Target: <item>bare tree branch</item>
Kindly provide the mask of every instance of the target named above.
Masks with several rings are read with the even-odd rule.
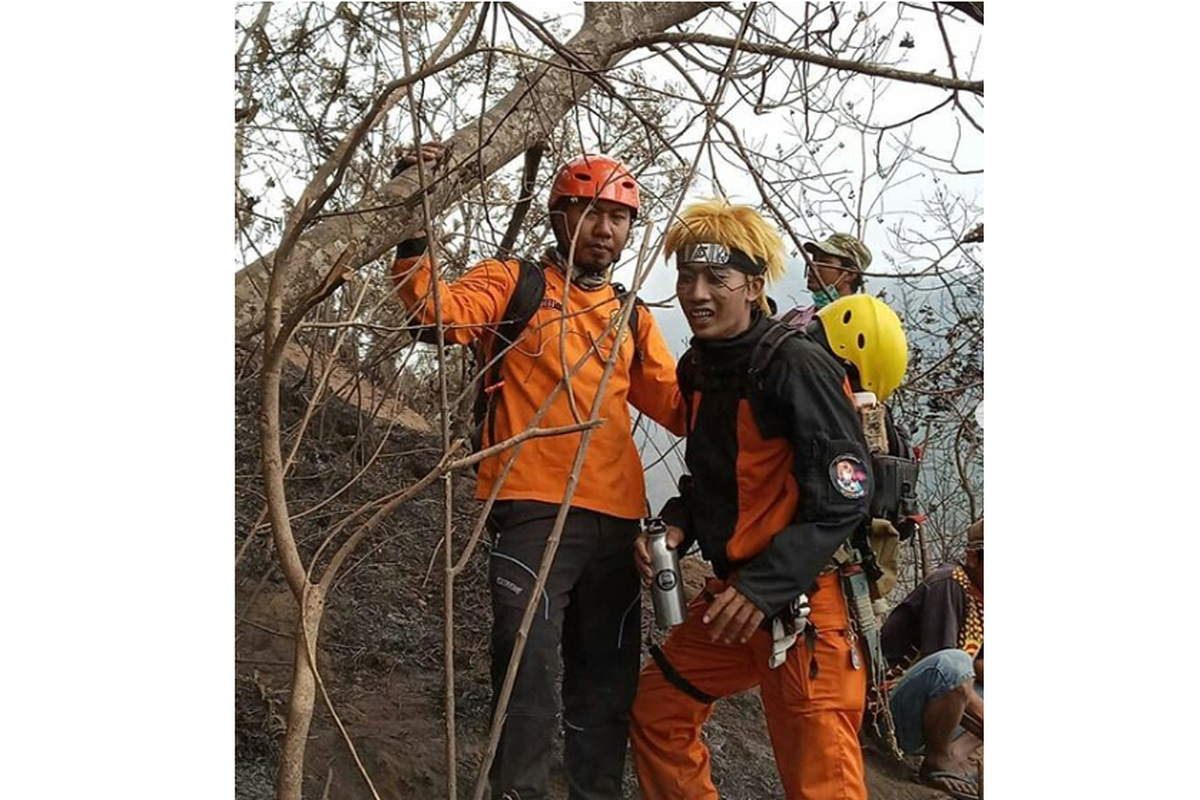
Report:
[[[984,81],[969,81],[941,77],[936,75],[910,72],[867,62],[848,61],[786,46],[744,41],[739,47],[746,52],[761,54],[824,66],[836,70],[854,72],[904,82],[926,85],[944,89],[967,91],[979,95],[984,95]],[[687,43],[729,48],[734,46],[735,40],[708,34],[690,33],[647,33],[636,36],[629,43],[629,47],[642,47],[658,43],[682,44]]]
[[[517,237],[533,199],[533,194],[536,187],[538,169],[545,150],[545,143],[538,143],[526,151],[524,168],[519,198],[499,248],[499,258],[509,258]]]
[[[484,175],[489,175],[538,142],[542,125],[559,121],[591,86],[591,80],[558,69],[542,68],[493,106],[478,124],[469,123],[445,141],[449,152],[443,172],[429,191],[430,206],[435,214],[465,194]],[[318,223],[295,241],[295,274],[290,276],[282,300],[287,310],[306,295],[351,240],[361,244],[351,268],[371,262],[400,241],[412,237],[421,229],[421,217],[413,213],[420,200],[415,180],[402,174],[340,216]],[[611,3],[590,7],[582,29],[566,45],[596,71],[608,70],[626,50],[636,32],[667,29],[704,11],[706,3],[671,3],[667,4]],[[264,301],[256,286],[261,284],[277,254],[269,254],[238,272],[235,281],[235,335],[241,340],[258,332],[263,324]],[[391,92],[436,71],[433,67],[390,85],[375,103],[382,108]],[[355,130],[364,134],[376,116],[370,112]]]
[[[948,2],[946,4],[960,11],[973,20],[981,25],[984,24],[984,2]]]

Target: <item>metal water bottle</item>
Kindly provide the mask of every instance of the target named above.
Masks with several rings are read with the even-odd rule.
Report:
[[[648,546],[654,575],[651,585],[651,590],[656,622],[659,628],[667,628],[683,623],[686,617],[686,606],[678,551],[667,547],[667,526],[660,518],[654,517],[646,520],[645,529],[649,537]]]
[[[861,419],[865,439],[872,454],[889,455],[889,450],[885,420],[885,410],[883,405],[878,402],[874,392],[854,392],[854,402]]]

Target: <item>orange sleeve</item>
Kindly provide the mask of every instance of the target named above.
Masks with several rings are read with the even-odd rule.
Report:
[[[630,372],[629,403],[678,436],[682,436],[686,433],[685,405],[678,385],[675,360],[666,343],[652,313],[644,306],[640,311],[638,331],[638,353]]]
[[[450,284],[440,280],[438,288],[446,341],[455,344],[468,344],[478,338],[487,326],[498,322],[503,315],[517,282],[519,266],[516,262],[488,259],[478,264],[458,280]],[[398,258],[393,262],[392,275],[400,300],[410,312],[415,312],[414,325],[435,325],[435,313],[431,289],[432,279],[430,261],[425,255],[415,257]]]

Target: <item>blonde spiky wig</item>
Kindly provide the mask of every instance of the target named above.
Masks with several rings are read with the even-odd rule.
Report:
[[[739,250],[757,262],[766,264],[763,274],[768,285],[782,277],[786,270],[783,241],[777,231],[751,206],[732,204],[724,198],[715,197],[693,203],[685,208],[666,233],[664,247],[667,259],[690,246],[703,243],[716,244],[732,250]],[[764,312],[770,312],[765,293],[757,301]]]

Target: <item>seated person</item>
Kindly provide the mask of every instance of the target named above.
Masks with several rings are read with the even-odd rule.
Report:
[[[964,563],[947,563],[937,568],[890,613],[882,629],[882,647],[890,668],[891,689],[889,701],[899,746],[906,754],[924,755],[919,780],[958,798],[976,799],[979,795],[972,762],[983,743],[983,518],[969,527]]]

